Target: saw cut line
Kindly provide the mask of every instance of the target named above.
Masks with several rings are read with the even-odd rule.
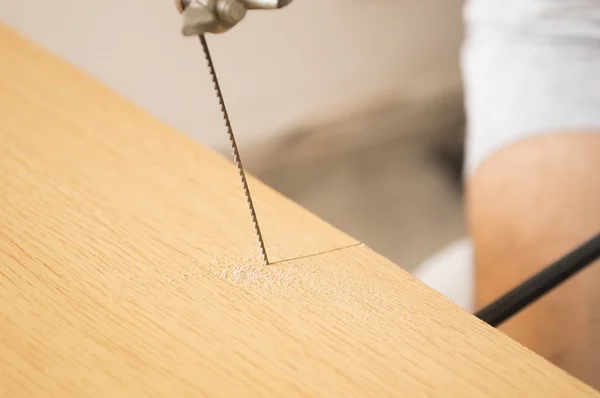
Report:
[[[268,257],[252,199],[239,152],[234,136],[232,127],[225,104],[207,42],[204,35],[199,35],[200,40],[210,72],[214,86],[221,108],[233,154],[233,159],[238,171],[247,204],[248,205],[261,255],[264,265],[269,265]]]
[[[364,246],[364,243],[360,242],[354,244],[336,248],[316,253],[312,253],[307,255],[297,257],[288,259],[284,259],[270,263],[270,265],[280,264],[293,261],[300,260],[308,258],[326,254],[343,250],[359,246]]]

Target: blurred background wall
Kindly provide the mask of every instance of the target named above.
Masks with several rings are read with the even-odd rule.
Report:
[[[354,109],[384,98],[434,95],[458,86],[457,50],[461,37],[460,0],[382,0],[368,1],[346,0],[296,0],[290,7],[279,11],[249,13],[245,21],[226,35],[211,37],[212,51],[241,144],[245,146],[261,143],[295,125],[333,119],[353,113]],[[215,148],[227,145],[222,136],[220,120],[199,44],[196,39],[180,37],[180,21],[172,0],[155,1],[129,0],[82,1],[78,0],[28,1],[2,0],[0,4],[0,19],[40,44],[85,70],[176,128]]]
[[[249,13],[243,23],[224,35],[208,38],[246,166],[267,183],[410,270],[440,248],[463,235],[460,176],[464,122],[458,62],[462,37],[461,0],[325,0],[296,0],[287,8],[277,11]],[[225,132],[199,43],[196,39],[180,36],[180,20],[171,1],[107,0],[93,2],[77,0],[29,1],[4,0],[0,2],[0,20],[90,74],[172,126],[217,151],[228,152]]]

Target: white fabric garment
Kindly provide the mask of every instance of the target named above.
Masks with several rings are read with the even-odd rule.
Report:
[[[474,312],[474,282],[473,278],[474,272],[474,265],[472,261],[472,249],[470,240],[466,237],[450,244],[421,264],[413,274],[419,280],[440,293],[468,312]]]

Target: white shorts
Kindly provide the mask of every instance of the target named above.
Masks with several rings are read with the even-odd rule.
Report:
[[[462,53],[462,64],[468,125],[465,172],[468,176],[488,157],[509,144],[542,133],[588,129],[600,130],[600,0],[467,0],[464,11],[466,33]]]

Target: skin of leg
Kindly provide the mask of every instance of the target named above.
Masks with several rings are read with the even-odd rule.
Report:
[[[474,244],[475,256],[475,302],[478,310],[600,231],[600,131],[548,133],[523,140],[504,148],[490,157],[468,178],[466,186],[466,204],[468,228]],[[600,262],[596,262],[503,324],[499,329],[517,341],[595,388],[600,389]]]

